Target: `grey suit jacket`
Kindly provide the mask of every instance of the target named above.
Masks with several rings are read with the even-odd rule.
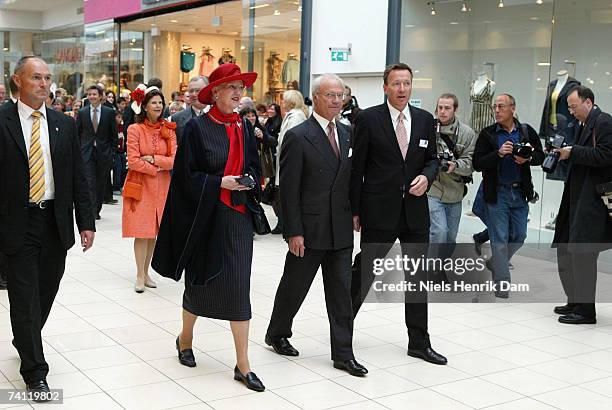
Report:
[[[177,144],[179,143],[182,137],[182,134],[186,124],[193,118],[198,117],[192,107],[189,108],[172,115],[170,119],[171,121],[176,123],[177,127],[176,130]]]

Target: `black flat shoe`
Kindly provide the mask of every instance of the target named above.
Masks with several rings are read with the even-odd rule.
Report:
[[[446,365],[447,361],[446,357],[445,357],[435,351],[432,348],[428,347],[423,349],[411,349],[409,348],[407,352],[408,356],[419,358],[425,361],[438,365]]]
[[[570,313],[570,314],[558,317],[558,321],[561,323],[568,324],[596,324],[596,317],[588,317],[580,314],[574,313]]]
[[[566,305],[554,307],[554,313],[556,314],[563,315],[567,315],[573,312],[575,305],[576,304],[572,304],[568,303]]]
[[[345,361],[334,361],[334,368],[346,371],[353,376],[362,377],[366,375],[368,371],[364,366],[359,364],[356,360],[352,359]]]
[[[265,339],[265,343],[273,348],[275,352],[281,355],[288,356],[298,356],[299,352],[292,346],[287,338],[281,338],[277,340],[272,340],[267,337]]]
[[[250,372],[245,375],[242,374],[236,364],[234,371],[234,380],[240,381],[245,384],[248,389],[253,390],[259,392],[263,392],[265,389],[265,387],[261,381],[254,372]]]
[[[26,388],[28,392],[30,392],[32,396],[32,400],[36,402],[46,402],[51,400],[52,398],[49,387],[45,379],[40,379],[42,380],[37,380],[26,384]]]
[[[272,235],[273,234],[281,234],[282,232],[282,228],[281,230],[278,226],[271,230]]]
[[[179,337],[177,337],[176,342],[176,350],[177,348],[179,362],[183,365],[189,367],[196,367],[196,363],[194,354],[192,349],[188,349],[180,350]]]

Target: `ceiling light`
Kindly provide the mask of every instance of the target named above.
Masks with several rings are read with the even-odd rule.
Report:
[[[538,62],[537,65],[540,66],[549,66],[551,65],[550,62]]]
[[[251,6],[250,9],[253,10],[260,8],[268,7],[270,5],[267,3],[258,5],[254,6]]]
[[[500,0],[498,6],[499,8],[503,8],[504,6],[503,0]]]
[[[431,4],[431,10],[430,12],[431,16],[436,16],[437,13],[435,9],[435,3],[433,2],[429,3]]]
[[[171,20],[172,23],[178,23],[178,20],[172,19],[174,20]]]
[[[529,20],[536,21],[540,19],[537,17],[530,17]]]
[[[280,13],[281,15],[280,10],[276,9],[273,14],[276,16],[280,15]]]
[[[460,23],[456,22],[451,22],[448,24],[453,25],[457,25]]]
[[[302,6],[299,6],[298,8],[298,12],[302,12]]]
[[[543,0],[536,0],[536,4],[541,5],[543,4]]]
[[[8,47],[4,47],[3,50],[4,51],[9,51],[9,48]]]
[[[260,26],[256,25],[253,25],[254,28],[258,28]]]
[[[416,27],[412,24],[406,24],[405,27],[408,28],[413,28]]]
[[[464,12],[468,12],[468,7],[465,1],[464,1],[462,5],[461,11]]]

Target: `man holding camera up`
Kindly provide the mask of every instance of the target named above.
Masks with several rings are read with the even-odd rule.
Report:
[[[475,133],[470,127],[458,120],[456,113],[458,106],[458,98],[453,94],[445,93],[438,98],[436,110],[437,121],[436,128],[436,138],[437,152],[440,163],[439,172],[427,194],[430,214],[430,231],[429,235],[431,244],[443,244],[435,256],[442,258],[449,257],[452,253],[460,222],[462,207],[462,200],[467,190],[465,183],[471,178],[472,170],[472,157],[476,141]]]
[[[493,107],[496,123],[483,129],[478,137],[473,156],[473,163],[475,170],[483,172],[483,186],[492,252],[492,264],[487,264],[492,269],[493,279],[497,287],[495,297],[508,298],[508,291],[502,288],[511,281],[508,261],[522,245],[527,235],[528,201],[534,197],[535,193],[529,167],[542,165],[544,154],[540,140],[535,130],[527,124],[522,124],[514,118],[516,107],[515,99],[510,94],[501,94],[496,97]]]
[[[567,305],[555,307],[554,312],[561,315],[557,321],[567,324],[596,324],[595,300],[597,273],[597,261],[600,251],[612,248],[612,222],[605,205],[597,194],[599,184],[609,186],[612,179],[612,117],[594,104],[594,94],[588,87],[578,86],[568,93],[567,103],[570,111],[581,124],[576,130],[574,145],[558,149],[559,160],[568,161],[569,169],[558,214],[553,246],[557,248],[557,260],[560,278],[568,300]],[[611,192],[608,187],[603,192]]]

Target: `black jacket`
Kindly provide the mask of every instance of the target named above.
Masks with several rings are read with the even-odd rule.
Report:
[[[176,123],[177,126],[176,131],[177,140],[177,144],[179,144],[182,137],[185,126],[189,120],[197,116],[195,112],[192,107],[188,107],[188,108],[172,115],[171,117],[171,121]]]
[[[361,224],[365,229],[396,230],[403,203],[405,207],[405,216],[409,228],[416,230],[429,230],[429,212],[427,195],[415,196],[408,193],[412,181],[420,174],[426,176],[429,188],[437,175],[439,164],[436,151],[436,142],[433,116],[425,110],[410,106],[411,120],[411,135],[406,160],[402,157],[387,103],[362,110],[356,118],[355,129],[355,139],[353,157],[353,170],[351,178],[351,203],[353,215],[359,215]]]
[[[67,250],[75,243],[74,229],[73,208],[76,214],[76,222],[79,231],[96,230],[89,188],[84,172],[74,120],[69,116],[47,109],[47,117],[55,191],[54,211],[63,248]],[[16,104],[4,104],[0,109],[0,253],[13,254],[21,248],[28,225],[29,175],[27,151]]]
[[[349,202],[349,190],[351,167],[351,159],[349,155],[351,140],[351,128],[336,122],[340,154],[340,162],[335,155],[326,134],[312,115],[308,120],[289,130],[283,138],[280,160],[280,184],[283,188],[281,198],[283,217],[283,233],[285,238],[301,235],[304,236],[305,247],[314,249],[337,250],[353,246],[352,218]]]
[[[483,184],[484,198],[486,203],[493,204],[497,202],[497,193],[499,174],[499,169],[502,159],[498,154],[499,149],[498,138],[496,131],[498,124],[496,123],[482,129],[478,137],[473,155],[473,166],[476,171],[482,172],[483,176]],[[514,120],[519,130],[521,142],[528,142],[534,148],[531,161],[527,162],[520,166],[521,180],[521,189],[526,199],[530,200],[534,195],[534,190],[530,168],[532,166],[540,166],[545,158],[540,139],[534,129],[528,124],[521,125],[518,121]],[[525,135],[524,128],[526,128],[528,135]]]
[[[107,162],[112,161],[112,156],[118,146],[118,135],[115,118],[115,111],[101,104],[101,108],[97,131],[94,131],[93,124],[91,120],[90,107],[86,107],[80,110],[77,117],[77,130],[80,142],[81,152],[85,163],[92,161],[94,152],[94,140],[95,142],[96,161],[102,160]]]
[[[584,127],[578,129],[569,159],[569,170],[568,179],[565,185],[557,219],[553,244],[569,243],[569,250],[577,252],[594,251],[600,251],[612,248],[612,223],[605,205],[597,193],[595,187],[599,184],[607,183],[612,181],[612,117],[595,106],[588,116]],[[592,144],[595,136],[595,146]]]

